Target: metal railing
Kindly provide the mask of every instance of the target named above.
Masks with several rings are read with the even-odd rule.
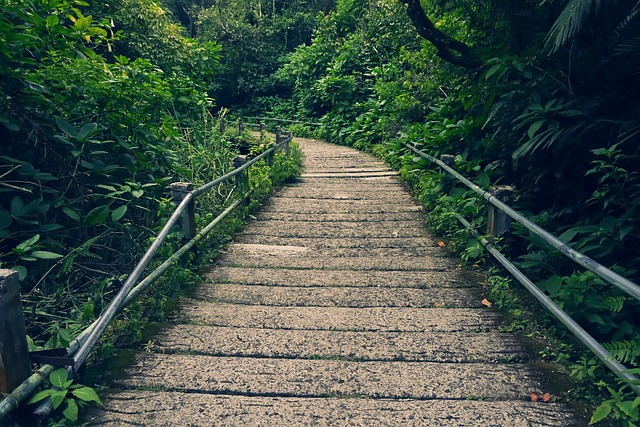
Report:
[[[609,269],[592,259],[576,251],[568,245],[516,211],[500,200],[492,192],[486,191],[463,176],[444,161],[429,155],[413,145],[404,143],[406,147],[420,157],[436,164],[483,198],[500,212],[514,220],[548,244],[559,251],[568,258],[621,290],[635,299],[640,301],[640,286]],[[640,385],[638,377],[630,373],[628,368],[616,360],[605,348],[558,306],[529,279],[485,238],[481,236],[470,223],[460,215],[457,215],[458,220],[475,235],[491,255],[517,280],[581,342],[590,350],[613,372],[619,377],[630,382],[631,387],[640,395]]]
[[[250,120],[257,120],[262,122],[265,121],[272,121],[282,123],[300,124],[312,126],[320,126],[323,124],[316,122],[309,122],[297,120],[286,119],[282,119],[270,117],[244,117],[245,119]]]
[[[180,201],[174,212],[131,273],[122,287],[97,320],[93,323],[71,342],[66,350],[68,358],[71,358],[67,370],[70,376],[85,362],[92,349],[116,315],[145,291],[147,287],[160,277],[170,266],[191,249],[232,211],[241,205],[251,192],[248,188],[248,177],[244,172],[263,158],[270,165],[276,151],[282,149],[289,155],[289,144],[293,138],[291,133],[285,130],[278,129],[276,133],[276,144],[254,158],[248,160],[246,156],[238,156],[234,162],[235,169],[228,173],[194,190],[185,183],[175,183],[172,187],[173,192],[182,193],[177,197]],[[194,205],[196,197],[209,191],[217,185],[236,177],[236,190],[247,190],[243,194],[198,233],[195,232]],[[4,398],[0,402],[0,423],[26,399],[31,396],[55,368],[49,364],[44,364],[8,394],[0,395]],[[142,280],[138,284],[138,280],[146,269],[173,228],[181,217],[188,241],[176,252]],[[48,398],[33,412],[43,419],[51,411],[51,402]]]

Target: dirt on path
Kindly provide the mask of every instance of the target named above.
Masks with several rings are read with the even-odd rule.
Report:
[[[426,230],[421,207],[411,198],[392,171],[369,154],[313,140],[299,139],[304,155],[304,170],[300,179],[278,192],[226,249],[191,296],[181,301],[171,323],[162,327],[144,351],[132,352],[131,364],[110,381],[104,408],[91,410],[87,420],[93,425],[130,426],[570,426],[587,425],[559,398],[546,403],[529,401],[531,392],[557,392],[550,383],[558,383],[559,373],[548,379],[553,367],[540,365],[518,335],[500,331],[500,315],[483,305],[482,276],[461,269]]]

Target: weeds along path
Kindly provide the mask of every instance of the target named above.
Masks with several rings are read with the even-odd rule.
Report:
[[[517,335],[499,332],[499,315],[482,305],[482,277],[460,269],[425,228],[421,207],[415,203],[391,170],[368,154],[312,140],[299,140],[305,155],[305,171],[298,181],[279,191],[218,259],[191,296],[180,301],[173,323],[158,330],[151,346],[132,355],[131,364],[110,381],[110,391],[103,397],[107,407],[90,412],[90,421],[101,425],[190,426],[380,426],[565,426],[586,424],[561,402],[529,402],[529,394],[536,391],[558,393],[550,387],[539,363],[529,364],[533,358]]]

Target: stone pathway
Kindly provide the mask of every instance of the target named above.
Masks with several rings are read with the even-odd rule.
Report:
[[[175,314],[175,321],[157,333],[150,351],[137,353],[104,397],[106,408],[89,413],[92,425],[198,426],[566,426],[587,424],[561,403],[528,402],[532,391],[547,391],[545,378],[528,364],[532,356],[515,335],[498,332],[499,316],[492,310],[482,306],[481,276],[460,269],[425,229],[421,210],[391,171],[375,158],[354,150],[311,140],[300,140],[305,156],[305,171],[299,181],[279,191],[227,249],[191,297],[182,300]]]

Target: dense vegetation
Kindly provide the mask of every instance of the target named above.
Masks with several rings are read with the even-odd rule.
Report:
[[[126,0],[92,4],[71,0],[3,0],[0,20],[0,137],[3,149],[0,158],[0,267],[19,271],[28,332],[33,347],[48,348],[66,347],[72,338],[95,319],[119,288],[174,209],[167,186],[173,181],[187,181],[199,186],[234,168],[232,161],[242,144],[256,154],[274,141],[257,139],[230,126],[222,134],[220,124],[225,112],[214,118],[215,73],[220,71],[221,46],[213,41],[197,41],[158,4],[144,0]],[[162,316],[172,297],[197,278],[183,265],[172,270],[142,304],[128,310],[118,333],[103,342],[97,357],[110,357],[114,342],[137,346],[142,336],[139,319]],[[298,157],[277,155],[272,168],[259,163],[250,177],[255,196],[250,209],[275,185],[296,173]],[[205,225],[233,198],[234,182],[218,186],[211,196],[198,198],[197,223]],[[240,225],[239,219],[231,219],[209,240],[212,249]],[[158,263],[172,254],[182,239],[179,230],[170,236],[171,244],[162,248]],[[66,418],[76,418],[77,407],[69,402]]]
[[[106,4],[67,0],[2,0],[0,21],[0,134],[4,149],[0,158],[0,266],[20,271],[32,329],[51,346],[68,341],[68,329],[92,320],[167,215],[166,183],[180,179],[200,183],[230,167],[237,135],[221,135],[214,116],[228,106],[242,113],[321,122],[322,127],[296,129],[336,142],[375,152],[400,169],[406,181],[431,211],[430,222],[468,262],[486,262],[479,242],[460,229],[453,213],[462,213],[482,228],[487,207],[465,189],[454,185],[444,194],[440,172],[406,151],[404,143],[419,145],[431,155],[456,154],[456,167],[485,188],[497,184],[514,185],[517,196],[512,204],[581,252],[637,282],[640,257],[640,212],[638,82],[640,63],[640,5],[632,0],[334,0],[202,0],[167,0],[161,4],[148,0],[115,0]],[[518,228],[504,246],[540,287],[630,367],[640,367],[640,327],[637,318],[638,303],[560,257]],[[575,378],[599,386],[602,404],[598,415],[637,423],[639,402],[625,384],[616,384],[590,354],[567,352],[558,356],[570,365]],[[495,303],[517,310],[504,299],[509,291],[504,279],[489,279]],[[540,321],[545,329],[555,329],[552,322]]]

